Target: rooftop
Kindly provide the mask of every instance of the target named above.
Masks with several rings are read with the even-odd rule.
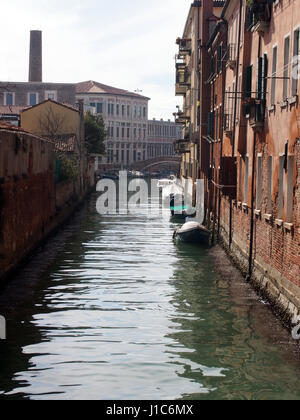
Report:
[[[125,90],[113,87],[106,85],[93,81],[85,81],[87,82],[82,82],[77,84],[76,87],[76,93],[78,94],[82,93],[99,94],[107,94],[124,96],[131,97],[139,99],[143,99],[150,100],[150,98]]]

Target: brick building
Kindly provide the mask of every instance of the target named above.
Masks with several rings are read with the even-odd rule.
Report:
[[[299,95],[300,13],[297,0],[251,0],[227,0],[212,30],[207,34],[205,29],[212,21],[213,1],[199,2],[201,21],[199,33],[201,45],[199,80],[204,69],[210,69],[210,75],[205,75],[200,95],[199,132],[196,143],[199,151],[194,165],[191,141],[198,131],[193,127],[182,151],[182,176],[191,176],[195,165],[199,165],[198,176],[205,180],[206,190],[205,204],[206,210],[206,224],[211,227],[223,242],[249,279],[287,315],[296,315],[300,309],[300,160],[300,118]],[[196,14],[190,13],[187,25],[196,25]],[[191,67],[191,79],[198,69]],[[191,167],[186,172],[186,161]],[[189,130],[189,120],[185,125]]]

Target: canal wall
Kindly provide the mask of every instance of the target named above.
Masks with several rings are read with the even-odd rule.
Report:
[[[6,280],[10,273],[16,269],[43,241],[72,215],[74,211],[84,199],[84,195],[80,197],[75,191],[79,191],[74,182],[63,182],[55,185],[53,168],[54,156],[53,144],[43,139],[16,129],[0,129],[0,284]],[[88,181],[86,187],[90,187]]]
[[[259,214],[255,215],[254,224],[252,276],[250,280],[256,291],[269,301],[273,306],[276,312],[289,325],[292,319],[300,314],[300,275],[299,270],[300,262],[300,145],[299,142],[296,153],[297,173],[294,204],[293,223],[289,224],[278,224],[273,217],[263,217]],[[221,209],[220,238],[223,246],[231,258],[247,278],[249,272],[249,264],[251,229],[251,210],[236,202],[230,204],[230,200],[223,196],[221,202]]]

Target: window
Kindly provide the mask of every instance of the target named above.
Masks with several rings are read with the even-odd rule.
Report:
[[[143,117],[146,118],[146,107],[144,107],[143,110]]]
[[[277,60],[278,48],[276,45],[273,49],[273,56],[272,73],[271,92],[271,105],[274,105],[276,102],[276,86],[277,68]]]
[[[116,115],[119,116],[119,104],[117,104],[116,107]]]
[[[256,209],[259,210],[261,209],[262,199],[262,155],[258,155],[257,160],[257,170],[256,189]]]
[[[244,183],[244,203],[248,203],[248,196],[249,178],[249,158],[247,155],[245,158],[245,166]]]
[[[243,93],[243,97],[246,98],[251,98],[252,92],[252,83],[253,65],[244,68],[244,80]]]
[[[130,128],[127,128],[127,138],[130,138]]]
[[[14,94],[12,93],[6,93],[5,96],[5,105],[9,106],[13,106],[14,104]]]
[[[285,159],[285,155],[280,155],[279,158],[279,183],[278,206],[278,219],[282,219],[283,217],[284,197],[284,173]]]
[[[130,107],[128,104],[127,109],[127,115],[129,118],[130,114]]]
[[[29,93],[28,96],[28,105],[33,106],[37,105],[38,101],[37,100],[38,94],[36,93]]]
[[[125,116],[125,105],[122,105],[122,116]]]
[[[292,83],[292,95],[294,96],[298,94],[299,71],[299,64],[300,44],[300,29],[297,29],[294,33],[294,39],[293,58],[293,62]]]
[[[284,76],[283,83],[283,101],[285,101],[288,99],[289,81],[289,77],[290,71],[289,73],[290,53],[290,38],[289,35],[286,39],[285,37],[284,46],[284,67],[283,78]]]
[[[103,104],[101,103],[97,103],[97,112],[98,114],[102,114],[103,112]]]
[[[262,57],[259,57],[258,61],[257,82],[256,92],[257,94],[257,99],[261,99],[261,100],[265,99],[266,95],[267,82],[268,70],[268,58],[266,54]]]
[[[288,156],[287,159],[287,169],[288,173],[287,182],[287,221],[288,223],[292,223],[293,219],[293,214],[294,194],[293,196],[294,188],[294,174],[295,160],[294,156]]]
[[[114,104],[110,103],[108,105],[108,115],[112,115],[113,117],[114,113]]]
[[[267,209],[267,213],[270,214],[272,213],[272,208],[273,204],[272,200],[273,186],[273,158],[274,157],[270,156],[268,158],[268,190]]]
[[[45,100],[48,100],[57,101],[57,91],[46,91],[45,94]]]

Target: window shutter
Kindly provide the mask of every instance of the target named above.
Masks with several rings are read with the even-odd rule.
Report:
[[[264,59],[261,57],[258,58],[257,69],[257,76],[256,91],[256,95],[257,99],[261,99],[263,90],[263,79]]]
[[[244,85],[243,98],[250,98],[252,93],[252,66],[248,66],[250,67],[245,67],[244,72]]]

